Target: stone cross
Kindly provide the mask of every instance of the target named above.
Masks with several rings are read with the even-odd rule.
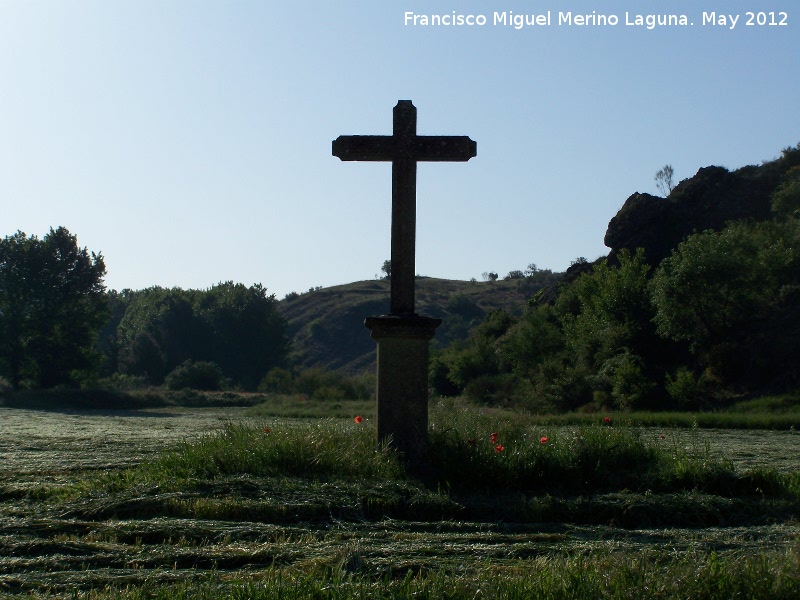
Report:
[[[476,142],[465,136],[418,136],[416,132],[417,122],[416,109],[410,100],[399,100],[393,111],[393,136],[356,135],[352,136],[340,136],[332,143],[333,155],[344,161],[377,161],[392,162],[392,206],[390,315],[415,315],[414,304],[415,249],[416,199],[416,173],[418,161],[451,161],[464,162],[476,156]]]
[[[476,142],[465,136],[419,136],[416,132],[416,109],[410,100],[399,100],[393,111],[393,134],[389,136],[355,135],[338,137],[332,144],[332,154],[344,161],[377,161],[392,162],[392,211],[391,242],[390,315],[370,317],[364,321],[377,343],[377,436],[379,444],[390,444],[402,453],[409,463],[423,470],[427,450],[428,402],[428,344],[441,320],[417,315],[414,307],[415,283],[416,168],[417,161],[467,161],[476,155]]]

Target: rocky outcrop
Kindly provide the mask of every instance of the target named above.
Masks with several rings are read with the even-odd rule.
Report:
[[[722,167],[713,166],[700,169],[695,176],[680,183],[666,199],[639,192],[631,195],[617,214],[610,222],[604,239],[605,245],[610,248],[609,262],[613,264],[620,249],[644,248],[648,262],[655,265],[670,254],[682,240],[695,231],[719,230],[732,220],[764,220],[770,218],[770,198],[786,170],[800,159],[800,150],[785,151],[783,158],[758,166],[747,166],[732,172]]]

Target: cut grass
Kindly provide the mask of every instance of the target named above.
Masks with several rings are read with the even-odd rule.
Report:
[[[394,453],[388,449],[376,450],[373,435],[365,421],[363,425],[332,420],[316,421],[267,426],[258,426],[227,423],[221,433],[208,435],[197,442],[181,444],[174,450],[163,453],[158,459],[140,467],[137,472],[146,480],[161,485],[189,479],[208,479],[220,476],[245,474],[259,477],[280,476],[295,476],[313,479],[404,479],[404,472]]]
[[[716,457],[708,449],[697,451],[670,440],[647,441],[637,429],[607,425],[582,428],[542,428],[522,416],[498,422],[497,417],[468,410],[437,413],[431,419],[429,462],[424,482],[414,479],[391,449],[376,449],[370,421],[359,424],[332,420],[288,423],[266,427],[228,423],[222,431],[179,446],[138,467],[98,477],[73,487],[71,506],[66,513],[88,519],[163,514],[196,518],[243,519],[284,523],[303,520],[396,518],[435,519],[480,519],[488,516],[521,522],[567,520],[586,524],[613,521],[634,527],[636,522],[667,524],[741,522],[761,517],[778,520],[800,511],[800,474],[765,469],[737,472],[730,462]]]
[[[678,557],[663,553],[581,552],[566,555],[544,556],[510,562],[432,569],[419,562],[374,569],[372,557],[354,545],[342,552],[334,564],[312,564],[310,568],[299,569],[272,567],[254,575],[242,574],[231,576],[215,572],[190,582],[111,589],[73,596],[89,600],[126,599],[186,599],[209,600],[223,597],[254,600],[281,598],[288,600],[312,598],[337,599],[375,599],[418,598],[437,600],[471,598],[556,600],[586,598],[616,600],[650,598],[672,599],[701,598],[711,600],[750,599],[779,600],[796,598],[800,588],[797,551],[771,552],[752,557],[735,553],[695,552]]]
[[[542,423],[529,416],[448,406],[431,410],[429,479],[415,480],[392,451],[375,449],[372,420],[271,421],[257,426],[228,423],[221,431],[176,445],[133,468],[71,475],[64,485],[20,486],[1,480],[0,595],[89,599],[200,598],[610,598],[796,598],[800,592],[800,479],[798,473],[763,469],[740,472],[689,431],[659,434],[621,425],[618,414],[606,425],[596,415],[594,424],[565,426]]]

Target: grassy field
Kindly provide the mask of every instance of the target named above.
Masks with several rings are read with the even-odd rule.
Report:
[[[443,406],[431,410],[431,460],[424,482],[411,476],[393,453],[374,449],[371,413],[358,425],[353,419],[290,419],[271,415],[268,408],[153,409],[123,412],[35,411],[0,407],[0,597],[135,598],[794,598],[800,595],[800,473],[796,463],[800,442],[792,430],[721,430],[659,426],[643,428],[616,415],[596,415],[570,423],[507,413]],[[339,411],[369,408],[343,403]]]

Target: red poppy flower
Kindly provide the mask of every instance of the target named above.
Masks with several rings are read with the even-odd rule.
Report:
[[[493,432],[490,437],[490,440],[492,444],[496,444],[498,440],[499,436],[498,432]]]
[[[540,439],[540,444],[544,444],[548,443],[549,439],[547,436],[542,436]]]
[[[264,427],[264,433],[267,434],[271,433],[271,428],[267,427]]]
[[[360,423],[364,420],[363,419],[360,415],[358,416],[356,416],[354,420],[355,422],[356,423]]]
[[[494,449],[495,451],[499,453],[504,451],[505,449],[505,447],[501,445],[496,445]]]
[[[603,423],[608,424],[612,423],[611,422],[611,418],[607,416],[603,418]]]

